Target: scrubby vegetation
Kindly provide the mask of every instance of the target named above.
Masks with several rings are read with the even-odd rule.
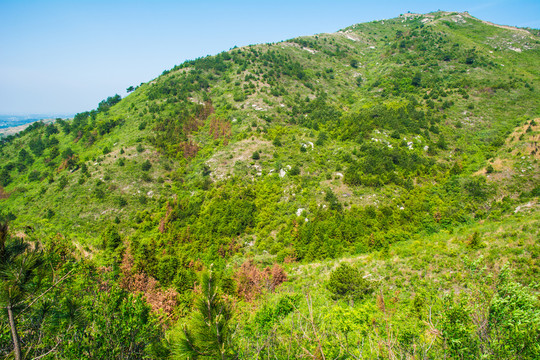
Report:
[[[99,103],[96,109],[48,125],[36,123],[18,134],[0,140],[0,200],[3,222],[0,272],[3,282],[0,299],[7,313],[0,324],[0,354],[32,358],[355,358],[533,359],[540,357],[539,250],[539,63],[540,39],[536,31],[506,29],[483,23],[467,14],[439,12],[425,15],[407,14],[395,19],[358,24],[334,33],[303,37],[274,44],[253,45],[186,62],[165,71],[157,79],[133,88],[124,100],[116,94]]]

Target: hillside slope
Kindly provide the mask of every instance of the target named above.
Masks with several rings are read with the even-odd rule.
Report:
[[[276,336],[263,346],[265,354],[291,354],[306,347],[322,353],[346,347],[348,333],[337,325],[327,332],[319,327],[330,343],[323,346],[298,337],[295,351],[280,348],[278,337],[287,335],[287,322],[304,313],[312,300],[318,314],[354,311],[360,320],[347,326],[367,332],[364,339],[380,345],[368,357],[408,354],[417,346],[427,353],[437,338],[436,353],[465,354],[447,337],[467,334],[471,357],[487,351],[481,340],[473,339],[477,324],[468,322],[459,331],[448,325],[442,296],[481,284],[474,265],[506,275],[504,263],[519,269],[512,279],[532,288],[538,270],[538,236],[540,77],[540,38],[537,30],[504,27],[484,22],[464,13],[439,12],[423,15],[409,13],[394,19],[354,25],[334,33],[300,37],[273,44],[253,45],[186,62],[135,88],[125,99],[113,95],[99,104],[98,108],[49,125],[34,124],[16,136],[0,140],[0,202],[3,216],[10,220],[12,234],[45,242],[62,242],[73,257],[119,274],[123,288],[148,292],[148,288],[129,285],[134,273],[155,282],[155,294],[170,289],[174,305],[166,311],[182,318],[189,311],[198,272],[212,263],[230,286],[228,294],[254,313],[239,320],[246,358],[254,357],[252,342],[258,335],[246,325],[251,315],[288,295],[298,312],[273,319]],[[377,285],[376,294],[347,308],[348,299],[332,304],[326,283],[337,258],[366,270]],[[237,273],[272,265],[290,272],[289,281],[276,290],[247,295]],[[384,302],[389,295],[418,308],[417,324],[405,330],[406,313],[396,308],[392,310],[400,336],[390,333]],[[447,328],[425,319],[429,299]],[[461,259],[463,254],[487,259],[482,267]],[[483,293],[495,297],[496,276]],[[340,345],[331,341],[333,330],[346,337]],[[298,299],[312,286],[307,305]],[[366,312],[374,315],[372,328],[363,317]],[[161,309],[164,300],[146,299]]]

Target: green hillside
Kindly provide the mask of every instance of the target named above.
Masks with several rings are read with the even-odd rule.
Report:
[[[540,310],[538,274],[540,270],[540,170],[540,31],[492,25],[464,13],[437,12],[353,25],[335,33],[301,37],[271,44],[253,45],[182,63],[152,81],[128,88],[128,97],[110,96],[95,109],[52,124],[35,123],[17,135],[0,139],[0,213],[10,227],[0,252],[3,308],[13,307],[25,358],[225,358],[408,359],[441,358],[532,359],[540,357]],[[0,354],[7,356],[14,349],[7,315],[0,324]],[[13,269],[24,269],[33,255],[40,259],[27,275],[25,287]]]

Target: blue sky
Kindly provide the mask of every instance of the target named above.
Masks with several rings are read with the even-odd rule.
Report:
[[[274,42],[298,36],[334,31],[356,23],[395,17],[408,11],[424,13],[437,10],[466,11],[479,18],[501,24],[540,28],[540,0],[446,1],[316,1],[293,0],[255,1],[161,1],[92,1],[78,0],[66,1],[0,0],[0,114],[70,114],[96,108],[99,101],[116,93],[124,96],[126,87],[151,80],[166,70],[186,60],[220,52],[234,47],[257,43]]]

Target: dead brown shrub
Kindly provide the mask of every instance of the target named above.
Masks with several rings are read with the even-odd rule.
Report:
[[[196,156],[199,150],[200,149],[198,145],[190,140],[189,141],[185,141],[180,143],[178,146],[179,151],[181,151],[185,159],[190,159]]]
[[[223,118],[216,116],[212,116],[210,120],[210,135],[214,138],[212,139],[224,138],[226,143],[231,135],[231,123]]]
[[[162,311],[169,316],[171,316],[177,304],[177,299],[178,293],[173,289],[168,289],[164,290],[160,289],[159,282],[142,271],[134,271],[134,261],[129,245],[124,254],[120,268],[122,273],[120,281],[121,288],[133,293],[142,293],[144,296],[148,304],[152,307],[153,311]]]
[[[237,288],[237,294],[250,302],[257,298],[262,292],[264,290],[273,292],[277,286],[278,286],[287,280],[287,276],[283,268],[279,265],[275,264],[271,267],[267,267],[263,270],[259,269],[253,260],[249,259],[244,262],[237,271],[235,275]]]
[[[1,185],[0,188],[0,199],[5,199],[9,198],[9,194],[6,192],[5,191],[3,187]]]

